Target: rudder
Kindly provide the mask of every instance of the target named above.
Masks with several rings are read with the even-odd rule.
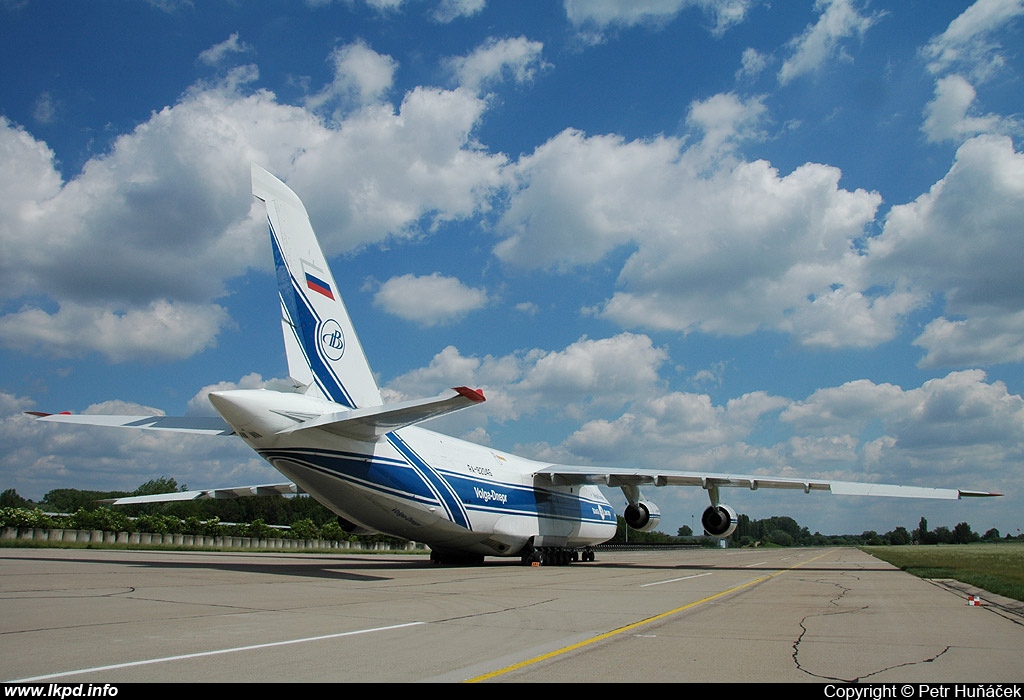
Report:
[[[266,203],[281,305],[282,322],[289,373],[294,381],[307,386],[306,393],[316,392],[333,401],[353,408],[382,405],[381,395],[340,293],[311,226],[305,207],[294,192],[265,169],[252,164],[252,189],[254,196]]]

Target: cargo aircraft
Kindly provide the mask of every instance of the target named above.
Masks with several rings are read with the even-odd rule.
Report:
[[[838,495],[952,499],[1001,495],[989,492],[811,479],[618,467],[560,465],[532,460],[424,429],[419,423],[485,402],[482,391],[463,386],[434,398],[385,404],[351,320],[299,197],[278,179],[256,164],[251,167],[253,195],[265,203],[278,285],[282,324],[291,389],[213,391],[208,397],[221,418],[47,414],[34,414],[44,421],[240,437],[289,482],[111,499],[115,505],[274,494],[308,494],[334,512],[347,532],[377,532],[427,544],[434,562],[453,564],[482,563],[485,556],[518,557],[525,563],[562,564],[595,560],[594,547],[614,537],[618,514],[598,486],[621,488],[626,504],[622,517],[630,528],[650,532],[660,521],[660,509],[641,492],[641,487],[694,486],[705,490],[711,500],[701,519],[706,534],[726,538],[737,528],[737,512],[722,501],[722,490],[729,487],[829,492]]]

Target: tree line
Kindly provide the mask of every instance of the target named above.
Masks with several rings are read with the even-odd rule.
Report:
[[[727,539],[729,546],[744,547],[761,545],[798,546],[866,545],[871,546],[925,544],[966,544],[976,542],[990,542],[1024,538],[1021,534],[1014,538],[1009,532],[1003,538],[997,529],[993,528],[980,535],[972,530],[968,523],[962,522],[951,529],[942,525],[930,531],[926,519],[922,516],[916,529],[910,530],[902,526],[881,534],[870,529],[859,534],[841,534],[825,535],[818,532],[811,533],[806,527],[801,527],[794,518],[786,516],[776,516],[754,520],[743,514],[738,514],[736,531]],[[619,517],[619,528],[613,542],[627,542],[661,544],[694,543],[710,546],[718,546],[717,538],[695,534],[690,527],[685,525],[679,528],[675,536],[656,531],[646,533],[627,530],[624,521]]]
[[[28,527],[102,530],[114,532],[141,532],[175,534],[316,540],[375,542],[402,545],[406,541],[384,535],[354,535],[350,525],[342,521],[331,511],[311,497],[257,496],[228,499],[212,499],[107,507],[97,501],[130,496],[154,495],[189,490],[172,478],[162,477],[145,483],[133,491],[96,491],[65,488],[50,491],[38,502],[23,498],[13,488],[0,492],[0,527]]]

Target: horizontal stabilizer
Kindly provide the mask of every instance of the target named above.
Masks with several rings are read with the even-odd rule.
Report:
[[[67,423],[83,425],[131,428],[186,433],[229,436],[234,434],[233,429],[220,417],[129,416],[123,415],[99,415],[62,413],[52,414],[28,412],[42,421]]]
[[[226,499],[253,496],[288,495],[305,493],[293,483],[281,483],[227,488],[173,492],[140,496],[131,496],[97,501],[107,505],[127,505],[198,500],[205,499]]]
[[[485,401],[482,392],[465,387],[456,387],[454,396],[415,400],[393,404],[356,409],[325,414],[280,431],[278,435],[316,429],[363,441],[373,441],[392,431],[457,411]]]
[[[535,477],[554,485],[595,484],[615,487],[648,485],[661,486],[699,486],[707,490],[728,487],[748,488],[753,491],[762,488],[803,490],[806,494],[812,491],[827,491],[837,495],[853,495],[957,500],[964,497],[987,497],[1003,495],[998,493],[953,489],[837,481],[788,477],[771,477],[662,470],[610,468],[579,466],[553,465],[536,472]]]

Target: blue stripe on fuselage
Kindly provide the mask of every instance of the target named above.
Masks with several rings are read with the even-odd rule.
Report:
[[[447,513],[449,520],[468,529],[472,530],[472,526],[462,501],[450,484],[406,443],[397,432],[387,433],[386,438],[407,460],[437,497]]]
[[[301,467],[366,488],[386,496],[408,499],[423,504],[443,507],[452,522],[471,530],[470,512],[537,517],[569,521],[600,522],[615,521],[616,513],[606,502],[582,498],[578,495],[476,477],[454,472],[439,473],[424,462],[402,441],[397,440],[414,457],[419,466],[398,460],[350,452],[296,448],[264,450],[259,453],[272,464],[277,460],[286,460]],[[438,490],[446,495],[442,500]],[[460,515],[452,518],[452,512]]]

